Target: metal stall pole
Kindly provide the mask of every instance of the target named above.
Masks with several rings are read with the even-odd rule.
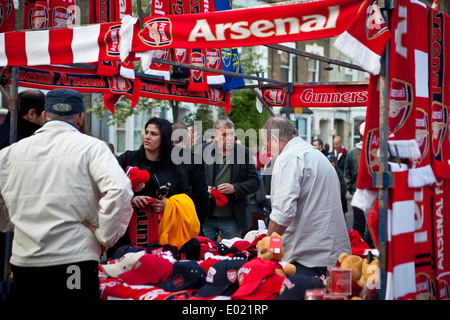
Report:
[[[379,120],[380,142],[380,171],[374,175],[374,184],[379,189],[378,193],[379,205],[379,232],[380,270],[380,281],[379,300],[384,300],[386,296],[386,272],[387,260],[386,256],[387,238],[388,193],[388,188],[394,186],[393,175],[389,172],[388,161],[388,137],[389,133],[388,118],[389,96],[389,64],[390,66],[389,53],[390,45],[388,41],[384,54],[381,60],[380,85],[380,116]],[[382,13],[388,27],[390,26],[390,18],[391,10],[395,9],[396,5],[396,0],[380,0],[379,5]]]

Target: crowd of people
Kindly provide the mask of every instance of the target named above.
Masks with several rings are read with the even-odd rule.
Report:
[[[341,199],[341,183],[336,172],[343,162],[343,171],[351,170],[344,161],[359,158],[351,152],[346,152],[339,140],[334,145],[336,159],[324,156],[319,149],[301,139],[292,123],[286,117],[270,117],[263,127],[265,133],[262,137],[265,147],[256,158],[250,149],[236,142],[234,123],[228,117],[221,117],[213,124],[214,138],[209,142],[203,142],[200,133],[179,123],[173,124],[162,118],[151,118],[142,129],[142,144],[138,150],[130,150],[116,157],[105,142],[79,131],[83,127],[84,109],[83,97],[76,90],[56,89],[48,92],[44,99],[42,94],[32,103],[43,105],[42,122],[34,133],[0,151],[0,232],[14,232],[10,263],[14,274],[14,289],[17,296],[56,298],[74,298],[98,297],[98,262],[101,256],[131,242],[127,230],[135,208],[150,207],[153,213],[164,214],[169,198],[179,194],[186,194],[194,205],[200,227],[197,234],[212,240],[239,238],[252,228],[252,218],[248,208],[248,198],[266,186],[267,197],[270,214],[267,218],[268,235],[275,231],[282,236],[286,260],[296,266],[297,273],[319,277],[325,276],[327,266],[334,265],[338,256],[344,252],[352,254]],[[126,173],[131,166],[148,171],[149,181],[133,188]],[[80,271],[82,282],[73,284],[77,290],[67,286],[68,266]],[[194,144],[201,144],[201,155],[195,153]],[[169,186],[165,195],[160,197],[161,186]],[[354,191],[354,181],[348,181],[347,190]],[[174,158],[191,160],[179,163]]]

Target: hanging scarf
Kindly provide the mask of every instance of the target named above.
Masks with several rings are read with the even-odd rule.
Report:
[[[438,299],[450,299],[448,293],[450,278],[450,237],[448,231],[450,227],[450,203],[448,195],[450,191],[450,167],[449,163],[450,155],[450,141],[448,123],[448,106],[450,102],[448,92],[449,83],[448,85],[450,63],[447,63],[448,58],[446,46],[449,42],[450,29],[450,17],[446,14],[433,10],[431,25],[431,33],[430,82],[430,99],[431,141],[432,167],[436,177],[436,181],[433,187],[432,214],[433,219],[434,249],[435,265]]]
[[[171,9],[172,15],[181,15],[190,13],[190,8],[191,4],[190,0],[171,0]],[[175,48],[171,49],[173,61],[182,63],[189,64],[189,61],[191,50],[186,48]],[[186,68],[175,66],[173,68],[171,76],[175,78],[188,78],[190,74],[190,70]]]
[[[390,163],[391,172],[393,172],[396,185],[403,186],[402,188],[393,188],[389,189],[388,202],[388,215],[387,222],[388,224],[386,258],[387,263],[386,288],[386,300],[400,300],[411,299],[414,295],[416,291],[415,274],[415,251],[410,249],[415,247],[414,234],[415,230],[414,213],[414,189],[407,187],[408,171],[408,166],[404,164]]]
[[[415,131],[410,129],[415,127],[416,87],[416,80],[427,76],[422,74],[421,66],[416,67],[416,61],[415,57],[419,55],[417,48],[423,45],[423,39],[427,39],[428,30],[426,26],[427,16],[427,11],[426,7],[406,0],[399,0],[398,5],[398,9],[393,12],[391,16],[391,29],[396,31],[397,36],[390,39],[389,72],[390,79],[389,114],[388,122],[389,124],[389,152],[391,156],[415,160],[419,159],[421,154],[415,139]],[[414,21],[423,20],[423,30],[418,29]],[[427,60],[419,59],[417,62],[426,63]]]
[[[189,83],[188,88],[189,91],[207,91],[209,87],[207,81],[206,76],[204,71],[194,69],[190,69]],[[201,48],[192,48],[190,52],[189,59],[189,63],[194,66],[205,67],[206,63],[205,53],[205,49]],[[190,7],[190,14],[206,13],[203,11],[204,7],[202,4],[202,1],[191,0]]]
[[[380,71],[380,58],[383,52],[385,46],[385,42],[389,39],[390,34],[384,19],[379,8],[377,0],[370,0],[364,2],[351,20],[351,24],[335,41],[334,46],[342,52],[352,59],[352,61],[374,75],[378,75]]]
[[[145,73],[148,74],[162,77],[166,80],[170,80],[170,65],[161,63],[156,63],[152,61],[147,68],[147,62],[143,67]],[[152,1],[151,12],[151,16],[154,17],[170,15],[171,11],[170,9],[171,5],[171,0],[161,0],[159,1]],[[149,62],[152,58],[156,58],[166,60],[171,60],[171,53],[169,49],[155,49],[150,54]],[[153,24],[150,26],[151,28]]]
[[[421,36],[415,36],[414,45],[414,66],[415,70],[414,85],[414,93],[415,117],[414,121],[415,129],[415,137],[420,153],[420,157],[409,161],[409,174],[408,183],[410,187],[422,187],[428,185],[432,185],[436,180],[431,165],[431,156],[430,152],[431,146],[431,141],[430,136],[431,132],[430,127],[429,70],[428,66],[429,58],[429,14],[425,8],[415,5],[415,9],[412,13],[415,28],[414,35],[419,31]]]
[[[446,61],[447,56],[446,54],[445,45],[450,40],[448,28],[449,23],[448,16],[441,12],[434,11],[432,18],[432,34],[430,74],[431,89],[430,99],[431,140],[432,160],[431,164],[436,178],[442,178],[446,179],[450,178],[450,167],[449,163],[450,157],[450,144],[448,134],[448,101],[448,93],[447,91],[449,78],[448,74],[450,66]]]

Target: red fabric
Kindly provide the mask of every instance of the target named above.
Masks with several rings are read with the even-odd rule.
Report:
[[[417,160],[421,156],[415,137],[415,131],[410,129],[415,127],[416,103],[416,84],[422,77],[426,77],[426,70],[423,66],[428,61],[416,61],[419,49],[426,50],[428,32],[427,23],[427,9],[423,6],[411,3],[409,0],[405,0],[401,6],[393,13],[391,21],[391,27],[401,36],[391,37],[390,42],[390,53],[389,72],[390,80],[389,115],[388,119],[389,129],[389,146],[391,155],[413,160]],[[413,23],[407,23],[410,21],[422,21],[420,26]]]
[[[158,215],[152,213],[152,207],[146,207],[141,209],[139,208],[135,208],[129,223],[128,231],[128,235],[132,245],[142,247],[146,247],[150,244],[159,242],[158,223]]]
[[[415,253],[413,249],[415,245],[414,232],[415,234],[415,218],[414,189],[408,187],[407,182],[408,176],[407,165],[402,165],[400,168],[398,164],[392,164],[391,167],[394,173],[394,178],[397,186],[402,186],[389,189],[388,202],[388,217],[387,221],[388,225],[386,256],[387,284],[386,282],[387,292],[386,300],[399,300],[410,299],[414,296],[416,291],[415,274]]]
[[[15,22],[15,10],[13,0],[0,0],[0,5],[2,6],[3,10],[3,16],[0,22],[0,33],[12,31],[16,31]]]
[[[51,88],[63,88],[74,89],[80,92],[93,93],[99,93],[111,95],[124,95],[128,99],[132,99],[131,107],[136,102],[139,96],[156,99],[171,100],[194,103],[213,105],[222,107],[226,107],[230,105],[230,92],[224,93],[220,88],[211,88],[209,92],[205,93],[189,93],[187,90],[187,84],[180,82],[168,82],[147,77],[136,77],[134,80],[126,79],[120,76],[110,77],[104,77],[97,75],[94,69],[41,66],[32,68],[26,67],[19,67],[19,82],[20,86],[47,90]],[[116,100],[109,96],[103,99],[107,104],[110,98],[111,102],[107,105],[112,113]],[[10,33],[22,42],[24,33]],[[5,75],[10,76],[8,69]]]
[[[444,49],[450,38],[450,30],[448,30],[450,22],[447,15],[441,12],[434,11],[432,17],[431,25],[432,31],[430,78],[431,86],[430,91],[431,105],[430,109],[431,131],[432,166],[436,178],[450,178],[450,167],[449,163],[450,157],[450,140],[448,137],[448,102],[449,104],[447,91],[449,78],[448,74],[450,66],[446,61],[448,59]]]
[[[215,202],[218,207],[224,207],[228,202],[226,196],[220,192],[214,187],[211,190],[211,192],[214,197]]]
[[[201,13],[195,15],[175,15],[167,16],[171,23],[171,30],[165,42],[159,42],[159,47],[170,48],[221,48],[247,46],[252,46],[271,43],[279,43],[291,41],[300,41],[337,36],[345,30],[356,14],[362,3],[358,0],[325,0],[325,1],[268,7]],[[143,29],[133,36],[132,52],[142,52],[155,48],[155,41],[149,37],[148,29]],[[275,19],[288,19],[284,27],[275,29]],[[216,30],[234,23],[233,32],[228,29],[223,33],[216,34]],[[290,28],[288,21],[299,24],[299,28]],[[144,18],[144,23],[154,19],[154,17]],[[268,23],[262,22],[261,17]]]
[[[171,0],[161,0],[157,2],[152,0],[151,9],[151,16],[153,17],[169,15],[171,14]],[[167,81],[170,77],[170,65],[161,63],[156,63],[152,61],[149,67],[149,69],[146,73],[158,76],[163,76]],[[162,49],[158,50],[153,50],[153,58],[156,58],[166,60],[171,60],[171,51],[168,49]],[[151,23],[150,27],[154,26]]]
[[[49,12],[49,23],[50,27],[68,27],[72,26],[76,23],[75,18],[76,17],[75,12],[75,7],[76,3],[75,0],[48,0]]]
[[[35,3],[31,16],[31,29],[37,30],[38,29],[44,29],[50,27],[49,14],[50,16],[49,11],[47,0],[37,0]]]
[[[340,35],[335,41],[334,46],[349,57],[357,64],[369,72],[375,75],[379,74],[381,65],[380,58],[384,51],[385,45],[390,36],[390,33],[385,22],[378,5],[378,0],[366,0],[359,8],[358,12],[350,18],[350,24],[345,32]]]
[[[126,172],[127,175],[131,182],[133,188],[143,183],[145,183],[149,180],[150,176],[148,171],[144,169],[140,170],[138,167],[134,167],[128,166]]]

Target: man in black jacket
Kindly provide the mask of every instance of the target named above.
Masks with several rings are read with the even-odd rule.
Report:
[[[209,214],[203,228],[206,237],[213,240],[220,234],[222,238],[229,239],[242,236],[242,232],[248,231],[252,224],[251,216],[246,211],[245,197],[249,194],[256,192],[259,187],[259,177],[256,171],[256,167],[255,162],[249,149],[239,144],[235,143],[235,127],[233,122],[229,119],[225,117],[220,117],[214,124],[214,142],[203,145],[203,156],[205,163],[206,180],[208,185],[209,191],[215,187],[217,191],[226,196],[228,203],[224,206],[218,206],[213,195],[210,196],[211,200]]]
[[[192,189],[192,199],[194,203],[199,221],[201,226],[199,235],[204,236],[202,227],[208,215],[210,203],[208,188],[206,182],[204,165],[201,154],[197,154],[191,149],[190,136],[188,129],[183,123],[176,123],[172,125],[173,134],[172,132],[172,142],[174,146],[172,150],[172,161],[177,164],[182,164],[188,176],[188,182]]]

